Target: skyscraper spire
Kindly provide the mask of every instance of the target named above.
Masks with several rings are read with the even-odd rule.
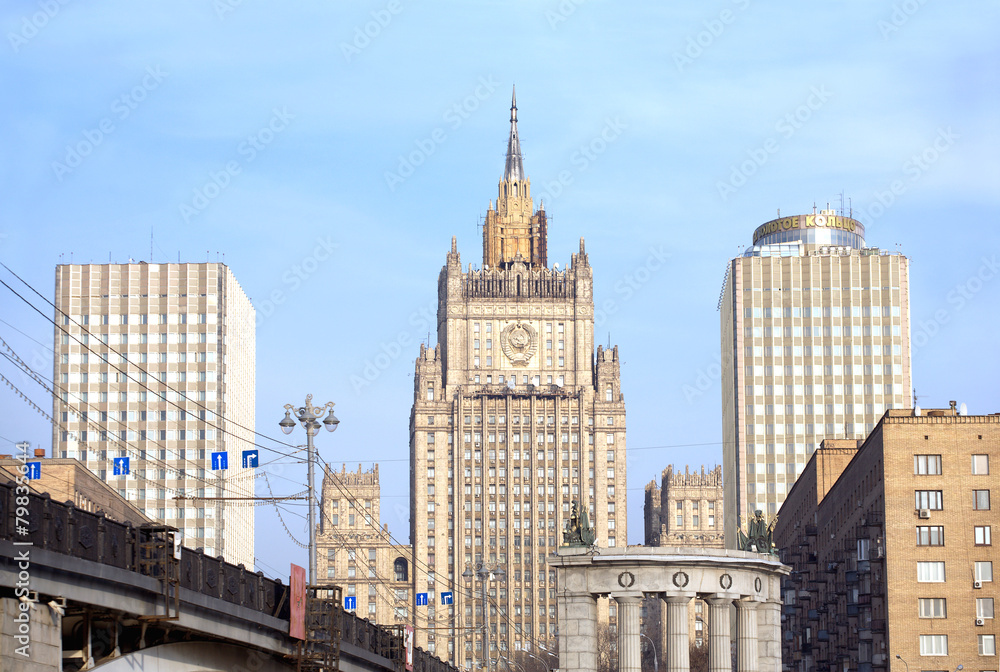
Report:
[[[516,89],[512,89],[512,101],[510,122],[511,124],[505,167],[504,180],[511,182],[523,180],[525,176],[523,167],[517,127]]]

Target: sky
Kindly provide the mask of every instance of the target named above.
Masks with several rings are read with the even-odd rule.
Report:
[[[919,0],[620,2],[589,0],[481,2],[332,2],[35,0],[7,2],[0,11],[0,87],[0,260],[50,299],[58,263],[225,261],[257,308],[256,430],[276,438],[285,403],[334,401],[342,425],[316,442],[330,464],[381,464],[383,521],[399,541],[408,541],[408,425],[418,344],[434,341],[437,278],[454,235],[464,263],[482,264],[480,223],[503,170],[512,84],[516,84],[521,145],[536,204],[543,198],[550,218],[549,261],[566,264],[583,236],[594,271],[597,338],[619,346],[627,414],[629,543],[642,542],[642,488],[669,464],[711,467],[721,461],[719,296],[727,262],[749,244],[755,227],[775,217],[843,206],[866,226],[867,243],[910,257],[914,386],[923,408],[965,401],[971,413],[999,413],[1000,175],[997,111],[1000,107],[1000,4]],[[287,505],[279,522],[274,508],[257,507],[258,567],[280,577],[290,561],[305,565],[306,526],[301,507]],[[51,374],[52,325],[0,286],[0,336],[44,374]],[[0,386],[0,453],[22,439],[50,449],[48,423],[8,387]],[[52,409],[45,392],[0,360],[0,370],[42,409]],[[305,468],[289,466],[270,480],[278,495],[301,491]]]

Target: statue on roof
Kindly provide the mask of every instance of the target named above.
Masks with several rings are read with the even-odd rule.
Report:
[[[589,548],[596,542],[596,533],[593,527],[590,526],[588,515],[585,508],[581,513],[578,500],[574,500],[572,504],[572,511],[568,527],[563,534],[563,545],[571,547],[580,547]]]
[[[777,550],[773,542],[773,533],[777,520],[777,515],[772,516],[770,522],[766,521],[761,510],[756,510],[754,516],[749,522],[746,533],[742,529],[738,530],[738,546],[739,550],[764,554],[777,555]]]

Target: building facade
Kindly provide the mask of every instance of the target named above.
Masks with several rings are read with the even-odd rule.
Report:
[[[1000,524],[1000,518],[991,503],[997,490],[996,470],[1000,454],[1000,414],[972,416],[961,414],[952,408],[922,411],[897,409],[889,410],[865,441],[825,439],[788,495],[774,533],[783,561],[795,570],[784,584],[784,669],[805,670],[951,670],[961,663],[966,670],[997,670],[995,603],[1000,596],[993,577],[997,555],[992,544],[992,530]]]
[[[733,545],[737,528],[759,510],[770,516],[775,515],[812,452],[826,438],[865,438],[886,409],[908,408],[911,404],[909,283],[907,257],[866,246],[862,223],[826,209],[817,213],[780,218],[761,225],[754,233],[752,246],[728,265],[721,300],[723,444],[726,511],[725,535]]]
[[[26,480],[26,484],[37,493],[47,493],[55,502],[70,502],[79,509],[93,513],[100,513],[117,522],[130,523],[136,527],[153,521],[87,468],[79,460],[57,458],[45,459],[45,449],[36,449],[34,461],[41,462],[38,478]],[[13,481],[22,476],[23,460],[0,454],[0,479]]]
[[[661,472],[661,484],[652,481],[645,486],[644,519],[644,546],[725,549],[723,530],[723,479],[721,465],[707,472],[703,466],[699,472],[692,472],[686,467],[684,472],[675,472],[672,464]],[[644,629],[653,631],[659,657],[667,650],[668,626],[660,599],[644,600],[642,617]],[[689,621],[687,630],[692,644],[699,647],[707,643],[708,607],[704,599],[691,599],[688,607]]]
[[[327,469],[324,475],[320,508],[322,513],[317,538],[317,569],[320,583],[334,583],[342,587],[344,597],[356,596],[356,614],[381,625],[399,625],[409,623],[411,546],[391,544],[388,524],[381,525],[381,495],[378,465],[365,472],[359,464],[357,472],[347,472],[345,466],[338,472]],[[405,516],[406,508],[399,510]]]
[[[253,496],[254,469],[242,467],[242,451],[254,449],[255,311],[227,265],[216,263],[163,264],[134,263],[95,265],[59,265],[56,270],[55,382],[53,456],[77,459],[148,516],[183,531],[185,544],[253,568],[254,564],[254,513],[251,504],[220,498]],[[212,469],[223,464],[213,454],[226,454],[226,469]]]
[[[483,268],[463,270],[455,239],[440,275],[436,348],[421,347],[415,370],[415,398],[411,416],[411,539],[414,546],[413,593],[453,593],[454,604],[415,607],[416,644],[465,668],[485,659],[478,627],[490,618],[489,656],[494,659],[556,643],[555,572],[545,562],[562,542],[561,535],[575,500],[589,512],[600,546],[625,546],[627,535],[625,501],[625,409],[620,387],[618,348],[594,348],[593,275],[582,240],[569,268],[547,267],[545,209],[535,210],[520,151],[515,104],[512,104],[507,160],[496,203],[491,201],[483,233]],[[506,581],[486,578],[487,611],[483,613],[482,585],[474,575],[480,564],[504,570]]]

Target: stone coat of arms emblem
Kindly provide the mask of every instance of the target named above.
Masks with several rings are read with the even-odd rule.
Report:
[[[501,333],[500,343],[503,353],[514,366],[527,366],[531,358],[537,350],[538,342],[536,331],[529,323],[519,322],[512,322],[505,327]]]

